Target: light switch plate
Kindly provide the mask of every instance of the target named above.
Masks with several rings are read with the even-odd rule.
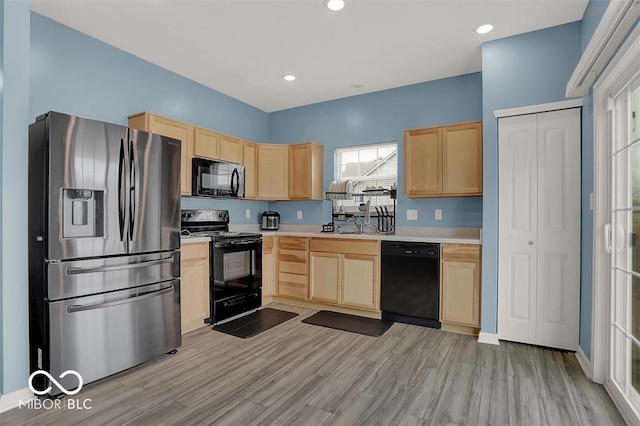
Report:
[[[246,209],[245,213],[245,217],[248,219],[251,218],[251,211],[250,209]]]
[[[418,219],[418,213],[416,209],[408,209],[407,212],[407,220],[414,220],[414,221]]]
[[[298,210],[297,213],[297,218],[298,220],[302,220],[303,218],[303,214],[302,210]]]
[[[442,210],[440,209],[435,209],[435,220],[442,220]]]

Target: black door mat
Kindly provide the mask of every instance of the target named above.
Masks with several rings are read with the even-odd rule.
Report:
[[[301,321],[304,323],[326,327],[330,328],[369,336],[378,337],[382,335],[390,328],[393,323],[392,321],[361,317],[359,316],[323,310]]]
[[[250,338],[289,320],[299,315],[296,313],[269,308],[264,308],[253,313],[223,324],[214,326],[213,330],[242,338]]]

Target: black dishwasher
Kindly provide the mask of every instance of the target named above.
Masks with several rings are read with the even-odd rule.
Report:
[[[382,319],[436,328],[442,327],[439,320],[439,267],[440,249],[439,244],[390,241],[383,241],[381,251],[382,255],[381,272],[381,301]]]

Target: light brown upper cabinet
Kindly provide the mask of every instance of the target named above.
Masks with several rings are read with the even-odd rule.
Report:
[[[220,142],[219,159],[223,161],[240,164],[244,163],[243,162],[243,142],[241,139],[226,135],[220,133]]]
[[[243,164],[245,167],[245,199],[256,199],[258,195],[257,192],[257,180],[258,158],[258,144],[247,141],[243,141]]]
[[[220,145],[220,134],[203,128],[195,127],[194,155],[195,157],[211,159],[215,160],[219,159]]]
[[[405,131],[405,196],[412,197],[482,196],[482,121],[445,126]]]
[[[323,200],[322,182],[323,178],[323,160],[324,150],[323,146],[312,142],[294,144],[289,146],[289,198],[299,200]]]
[[[181,195],[191,195],[191,169],[191,161],[193,157],[194,145],[194,127],[184,123],[146,112],[141,112],[128,117],[128,127],[158,134],[176,139],[181,140]]]
[[[277,144],[258,144],[258,170],[257,187],[259,199],[274,200],[284,200],[288,199],[288,176],[289,154],[289,145]]]

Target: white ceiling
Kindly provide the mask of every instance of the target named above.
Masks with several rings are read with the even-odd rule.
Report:
[[[347,6],[340,12],[329,11],[319,0],[31,0],[32,10],[137,56],[268,112],[473,72],[481,71],[481,43],[486,41],[580,20],[589,0],[346,0]],[[496,29],[487,35],[477,35],[473,29],[483,23],[492,23]],[[290,84],[281,78],[288,73],[294,73],[298,79]]]

